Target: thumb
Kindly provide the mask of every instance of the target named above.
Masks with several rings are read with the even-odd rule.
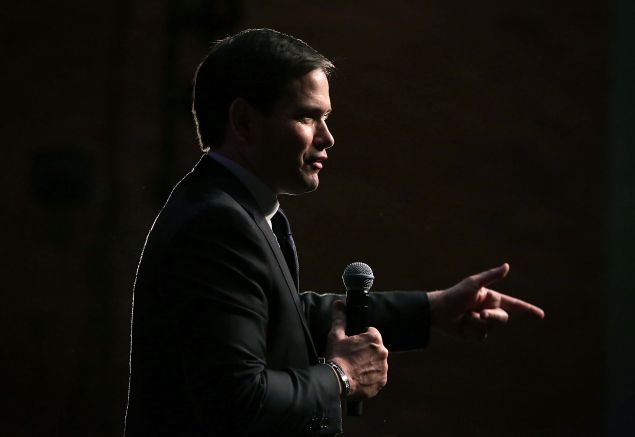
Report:
[[[498,281],[502,279],[506,276],[510,269],[509,264],[505,263],[500,266],[477,274],[472,277],[473,280],[481,286],[486,286],[494,282]]]
[[[346,337],[345,331],[346,329],[346,311],[345,313],[346,306],[343,300],[335,300],[331,308],[331,335],[335,336],[336,339],[342,339]]]

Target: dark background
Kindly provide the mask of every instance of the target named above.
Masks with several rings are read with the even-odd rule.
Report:
[[[212,40],[248,27],[270,27],[301,38],[335,61],[339,71],[332,87],[333,113],[330,125],[336,138],[317,193],[281,200],[293,224],[301,260],[303,289],[341,291],[341,272],[348,263],[361,259],[374,267],[376,289],[439,289],[486,268],[509,261],[512,273],[498,288],[542,306],[548,315],[542,323],[518,318],[483,344],[464,343],[435,332],[427,351],[391,355],[389,384],[377,399],[367,402],[365,417],[345,419],[346,436],[580,436],[633,435],[633,295],[630,281],[635,203],[632,177],[634,129],[633,6],[626,0],[478,2],[429,0],[369,1],[97,1],[6,2],[1,13],[3,177],[3,237],[2,374],[1,433],[8,436],[120,436],[126,403],[130,303],[136,264],[149,226],[172,186],[200,156],[188,110],[193,71]]]

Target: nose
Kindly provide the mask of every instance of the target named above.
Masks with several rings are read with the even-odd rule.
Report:
[[[316,131],[314,142],[315,146],[320,150],[328,149],[334,145],[334,138],[327,126],[326,121],[322,120],[319,125]]]

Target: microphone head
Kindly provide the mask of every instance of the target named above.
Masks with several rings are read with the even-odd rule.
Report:
[[[374,276],[371,268],[366,264],[362,262],[355,262],[348,265],[343,272],[342,279],[347,290],[369,290],[373,284]]]

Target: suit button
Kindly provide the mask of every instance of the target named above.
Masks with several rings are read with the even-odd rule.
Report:
[[[315,433],[319,431],[321,429],[320,426],[320,419],[317,417],[313,417],[315,418],[312,418],[308,426],[309,433],[310,432]]]
[[[322,417],[320,421],[320,429],[322,430],[327,428],[328,426],[328,419],[326,417]]]

